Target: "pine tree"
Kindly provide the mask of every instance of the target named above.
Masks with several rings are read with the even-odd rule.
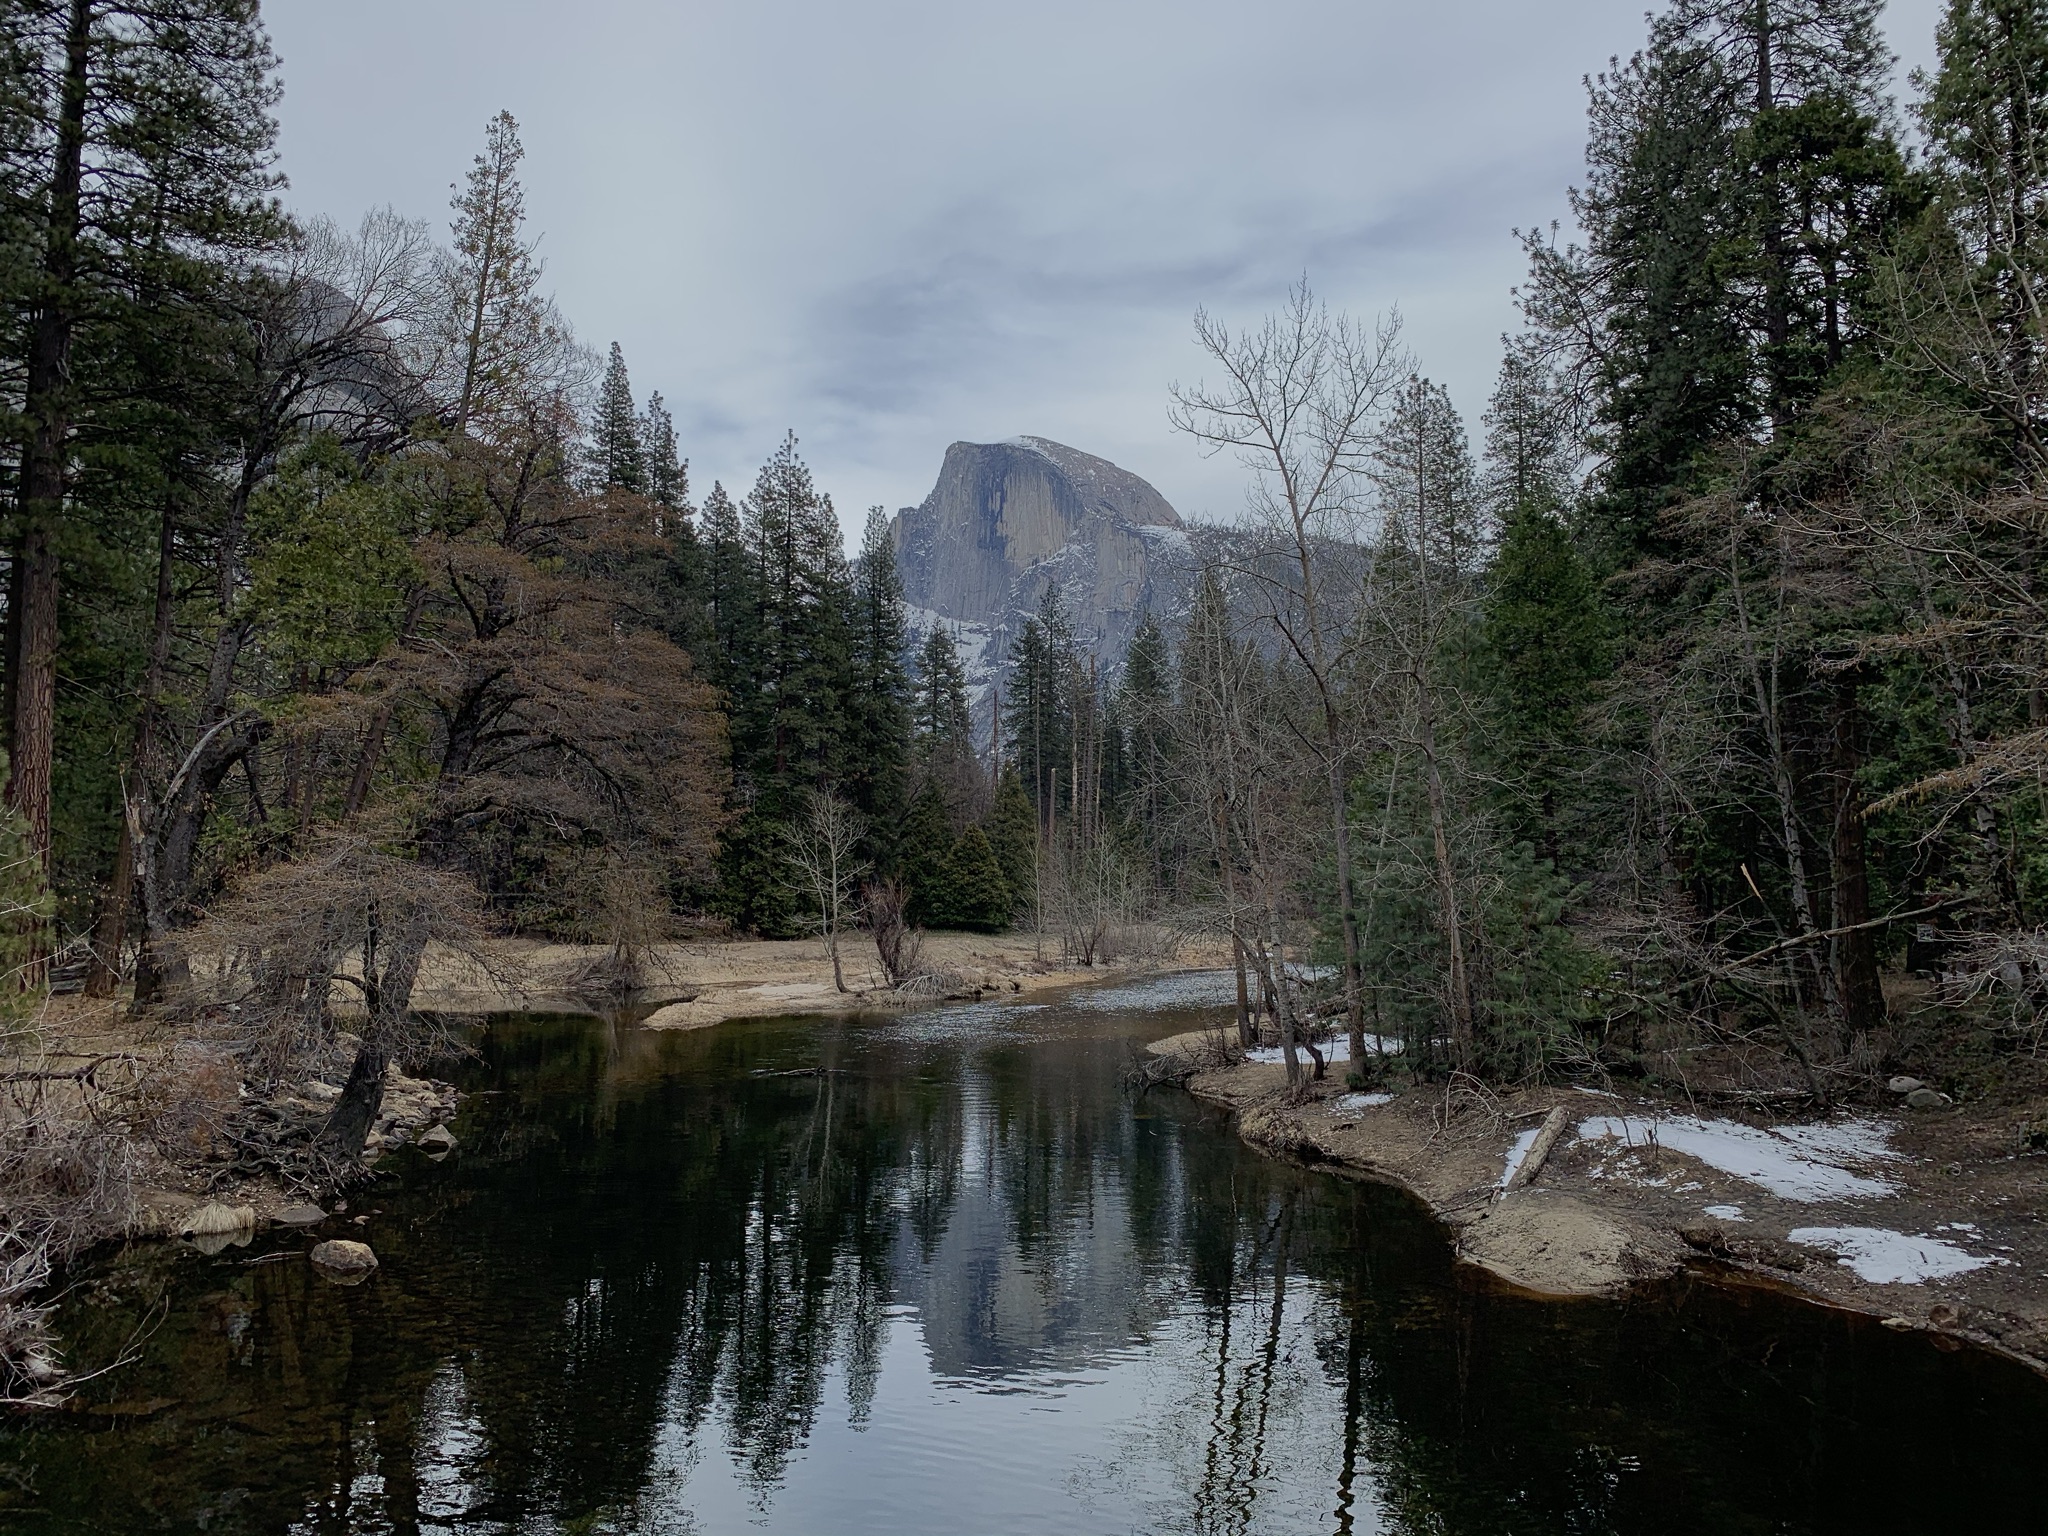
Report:
[[[458,432],[483,428],[486,436],[530,401],[568,340],[551,303],[539,291],[541,269],[524,231],[525,205],[519,169],[524,153],[514,118],[502,110],[486,125],[485,146],[452,201],[454,260],[449,272],[449,322],[456,391],[455,425]]]
[[[151,310],[165,322],[216,288],[225,262],[273,246],[285,229],[274,199],[275,59],[252,0],[76,0],[70,5],[13,5],[6,14],[7,101],[1,105],[0,180],[10,197],[0,234],[23,241],[0,260],[5,313],[26,318],[13,337],[12,389],[20,447],[6,658],[6,730],[11,753],[8,793],[42,859],[49,860],[56,727],[60,584],[75,433],[82,417],[124,390],[121,361],[134,356],[114,339]]]
[[[756,670],[759,684],[752,717],[735,720],[735,752],[748,751],[759,783],[786,786],[798,777],[829,782],[839,768],[852,649],[848,623],[848,577],[837,519],[829,498],[818,492],[791,432],[761,471],[743,509],[748,553],[758,581],[755,651],[744,663]]]
[[[1010,760],[1018,764],[1028,795],[1044,827],[1070,802],[1068,768],[1074,741],[1074,684],[1077,668],[1072,632],[1057,588],[1047,587],[1038,614],[1027,621],[1012,648],[1009,687],[1004,702],[1004,731]]]
[[[928,759],[942,749],[971,746],[971,722],[965,687],[965,677],[953,639],[942,627],[934,626],[918,653],[914,728],[921,753]]]
[[[1608,666],[1609,632],[1592,576],[1558,516],[1538,505],[1526,505],[1510,522],[1489,575],[1482,620],[1482,680],[1490,697],[1493,722],[1485,740],[1508,792],[1514,829],[1555,864],[1560,856],[1557,817],[1571,779],[1586,759],[1580,717]]]
[[[711,655],[703,659],[714,681],[727,693],[729,714],[742,714],[759,679],[750,661],[760,608],[757,571],[749,555],[740,513],[719,482],[715,482],[703,506],[698,594],[712,637]]]
[[[1171,676],[1172,663],[1164,633],[1149,612],[1143,616],[1131,644],[1116,697],[1117,725],[1111,736],[1122,748],[1122,771],[1129,789],[1114,797],[1138,831],[1153,863],[1155,880],[1165,876],[1170,831],[1172,722],[1169,717],[1173,704]]]
[[[1659,518],[1676,499],[1697,488],[1722,445],[1761,432],[1784,434],[1864,335],[1873,264],[1914,197],[1881,97],[1889,61],[1876,27],[1877,0],[1683,0],[1653,25],[1650,47],[1594,84],[1588,185],[1572,199],[1588,248],[1563,253],[1532,238],[1531,318],[1597,382],[1601,442],[1607,461],[1596,505],[1616,561],[1676,550]]]
[[[902,661],[907,638],[901,584],[887,518],[879,506],[871,510],[853,578],[852,678],[847,710],[846,764],[843,785],[849,799],[869,818],[876,866],[886,874],[894,868],[894,830],[904,810],[912,728],[908,681]]]
[[[1507,343],[1499,379],[1486,416],[1487,442],[1480,491],[1495,522],[1504,527],[1525,511],[1564,513],[1571,503],[1575,470],[1583,452],[1573,402],[1544,358],[1539,338],[1526,336]]]
[[[1491,540],[1494,523],[1479,496],[1463,423],[1444,389],[1423,378],[1411,378],[1383,429],[1377,448],[1375,472],[1384,519],[1408,550],[1409,559],[1427,562],[1432,583],[1454,589],[1478,576]]]
[[[1939,219],[1917,239],[1917,283],[1904,285],[1910,311],[1903,354],[1916,369],[1931,363],[1937,373],[1961,382],[1975,408],[1989,412],[2036,466],[2048,461],[2048,349],[2040,332],[2040,296],[2048,286],[2048,12],[2031,0],[1951,0],[1937,31],[1938,69],[1919,81],[1925,94],[1918,112],[1940,188]]]
[[[641,430],[622,349],[618,342],[612,342],[592,431],[594,468],[599,485],[642,495],[649,491],[647,459],[641,440]],[[667,447],[673,459],[672,431]]]
[[[1036,819],[1024,784],[1013,765],[1001,772],[985,831],[1010,894],[1012,917],[1023,912],[1035,899],[1039,833]]]
[[[979,827],[969,827],[954,843],[940,867],[938,889],[930,898],[933,926],[994,933],[1009,925],[1014,898],[989,839]]]
[[[956,839],[950,811],[938,782],[928,778],[912,801],[904,821],[900,857],[901,876],[907,891],[907,914],[912,922],[926,927],[939,923],[950,913],[951,901],[948,889],[952,850]]]
[[[1609,627],[1593,576],[1565,524],[1574,460],[1572,427],[1556,383],[1527,340],[1509,346],[1488,414],[1488,447],[1483,482],[1494,516],[1506,527],[1487,578],[1474,687],[1491,701],[1489,728],[1482,736],[1505,794],[1511,828],[1556,865],[1560,857],[1560,802],[1586,755],[1580,716],[1610,661]]]
[[[667,513],[664,531],[670,531],[690,518],[693,511],[689,501],[688,462],[680,458],[672,419],[659,391],[650,395],[646,410],[639,419],[637,437],[645,472],[644,493]]]

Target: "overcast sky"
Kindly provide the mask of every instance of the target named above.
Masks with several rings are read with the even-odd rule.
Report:
[[[1238,470],[1200,457],[1166,427],[1168,385],[1200,376],[1189,320],[1198,303],[1231,320],[1256,320],[1302,272],[1332,304],[1368,314],[1399,307],[1410,346],[1477,427],[1521,268],[1511,231],[1563,217],[1584,148],[1584,76],[1642,40],[1644,0],[1009,0],[269,0],[264,9],[284,65],[283,157],[292,207],[346,221],[384,202],[445,232],[449,194],[500,107],[521,122],[530,218],[559,304],[588,344],[623,344],[636,390],[668,399],[699,497],[716,476],[738,495],[788,427],[855,534],[870,503],[893,509],[923,499],[949,442],[1038,434],[1102,455],[1146,476],[1186,515],[1229,516],[1242,501]],[[1894,0],[1890,35],[1907,65],[1927,61],[1939,0]]]

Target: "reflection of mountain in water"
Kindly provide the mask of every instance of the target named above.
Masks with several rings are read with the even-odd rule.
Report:
[[[370,1285],[341,1291],[316,1279],[289,1233],[216,1259],[173,1248],[131,1250],[82,1280],[68,1358],[85,1369],[136,1346],[141,1363],[86,1384],[80,1412],[0,1425],[0,1524],[61,1536],[465,1531],[952,1533],[965,1530],[1355,1531],[1472,1536],[1664,1536],[1680,1509],[1689,1533],[2032,1529],[2048,1495],[2039,1449],[2048,1388],[2017,1370],[1749,1291],[1552,1307],[1455,1277],[1440,1233],[1407,1200],[1260,1157],[1177,1095],[1129,1102],[1115,1086],[1134,1021],[1107,991],[1040,1009],[875,1021],[762,1021],[673,1037],[556,1018],[494,1030],[472,1069],[460,1157],[375,1188],[369,1234],[384,1264]],[[1218,1017],[1180,1013],[1160,1033]]]
[[[991,1086],[971,1069],[962,1095],[965,1127],[959,1182],[936,1242],[928,1242],[905,1224],[894,1255],[897,1296],[915,1305],[931,1367],[941,1377],[986,1379],[1081,1370],[1141,1337],[1162,1311],[1132,1217],[1129,1192],[1110,1159],[1091,1159],[1081,1167],[1063,1167],[1055,1155],[1049,1175],[1058,1187],[1041,1219],[1026,1219],[1022,1210],[1032,1197],[1017,1182],[1033,1161],[1031,1149],[1003,1145],[1006,1130]]]

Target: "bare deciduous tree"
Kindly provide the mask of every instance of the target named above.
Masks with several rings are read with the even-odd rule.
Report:
[[[1339,610],[1338,595],[1350,585],[1325,571],[1333,552],[1357,546],[1345,536],[1370,509],[1376,436],[1386,405],[1408,371],[1395,317],[1368,328],[1316,301],[1305,279],[1291,290],[1287,307],[1257,328],[1237,333],[1205,312],[1196,314],[1197,341],[1223,374],[1221,383],[1174,389],[1173,423],[1211,451],[1233,451],[1254,477],[1248,500],[1253,522],[1273,539],[1272,558],[1253,560],[1244,567],[1264,589],[1268,622],[1311,688],[1313,724],[1301,733],[1321,759],[1337,883],[1347,1020],[1354,1052],[1363,1051],[1362,979],[1349,820],[1349,782],[1359,722],[1343,698],[1353,669],[1351,626]]]
[[[800,816],[782,830],[783,849],[790,888],[811,907],[832,964],[836,990],[846,993],[839,940],[849,914],[857,907],[856,896],[869,864],[858,852],[867,832],[867,819],[836,792],[816,789],[806,792]]]

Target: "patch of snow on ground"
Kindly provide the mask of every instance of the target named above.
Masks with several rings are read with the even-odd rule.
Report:
[[[1658,1120],[1626,1116],[1595,1116],[1581,1123],[1577,1133],[1580,1140],[1619,1139],[1631,1145],[1655,1144],[1686,1155],[1791,1200],[1811,1202],[1829,1199],[1885,1197],[1897,1192],[1894,1183],[1843,1167],[1840,1158],[1890,1156],[1881,1126],[1858,1130],[1859,1121],[1836,1126],[1790,1127],[1787,1132],[1820,1133],[1801,1136],[1760,1130],[1731,1121],[1679,1116]]]
[[[1727,1204],[1705,1206],[1703,1213],[1722,1221],[1735,1222],[1742,1222],[1747,1220],[1740,1206]]]
[[[1504,1191],[1533,1146],[1540,1133],[1540,1127],[1533,1127],[1519,1133],[1507,1154],[1505,1167],[1497,1186]]]
[[[1834,1251],[1842,1263],[1867,1282],[1885,1284],[1918,1284],[1967,1272],[2008,1260],[1973,1255],[1957,1246],[1930,1236],[1913,1236],[1886,1229],[1859,1227],[1815,1227],[1794,1229],[1788,1234],[1792,1243]]]
[[[1875,1120],[1852,1119],[1825,1123],[1772,1127],[1770,1134],[1799,1146],[1809,1155],[1824,1160],[1857,1159],[1891,1159],[1897,1156],[1890,1144],[1891,1127]]]
[[[1403,1049],[1405,1043],[1396,1038],[1367,1034],[1363,1037],[1367,1053],[1381,1056],[1399,1054]],[[1318,1042],[1327,1064],[1345,1063],[1349,1061],[1349,1037],[1338,1037],[1326,1042]],[[1284,1060],[1282,1048],[1278,1045],[1257,1048],[1247,1053],[1247,1061],[1276,1065]],[[1306,1048],[1297,1046],[1303,1058],[1307,1059]]]
[[[1351,1093],[1341,1096],[1332,1102],[1336,1110],[1357,1111],[1378,1107],[1393,1101],[1395,1095],[1383,1092],[1371,1092],[1367,1093]]]

